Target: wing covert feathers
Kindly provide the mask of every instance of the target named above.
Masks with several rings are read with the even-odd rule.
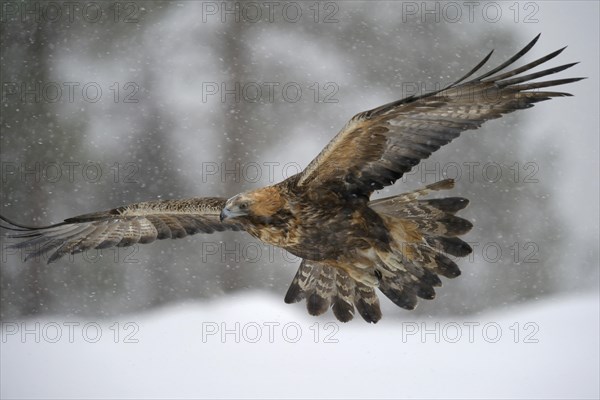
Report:
[[[543,91],[539,89],[573,83],[584,78],[571,78],[531,82],[535,79],[546,77],[572,67],[577,63],[570,63],[532,73],[532,69],[557,57],[565,48],[560,49],[534,61],[506,72],[501,73],[530,51],[538,40],[539,34],[518,53],[497,67],[477,77],[472,77],[491,58],[491,52],[474,68],[467,74],[441,90],[416,96],[407,97],[355,115],[300,175],[298,186],[308,186],[328,185],[343,193],[368,195],[393,183],[420,162],[467,130],[477,129],[485,122],[511,112],[532,107],[535,103],[557,97],[570,96],[569,92]]]

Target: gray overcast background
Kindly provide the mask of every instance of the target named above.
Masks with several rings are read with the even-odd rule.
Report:
[[[568,44],[569,48],[549,65],[582,61],[559,77],[586,76],[590,79],[562,88],[576,97],[556,99],[469,132],[434,155],[412,174],[377,196],[402,192],[450,176],[459,182],[452,194],[468,197],[472,203],[462,214],[476,224],[467,238],[475,247],[473,259],[461,261],[462,277],[444,283],[435,301],[422,301],[415,313],[439,315],[468,314],[487,308],[537,300],[558,293],[585,293],[598,290],[598,2],[483,3],[472,12],[462,3],[426,3],[434,13],[424,13],[421,2],[368,2],[283,3],[271,13],[263,6],[253,9],[240,3],[186,2],[99,3],[103,15],[79,2],[72,16],[64,5],[53,11],[46,2],[4,3],[0,28],[2,99],[0,115],[2,176],[1,213],[24,224],[48,224],[75,215],[145,200],[197,196],[225,196],[277,181],[303,168],[354,113],[412,94],[415,88],[432,90],[462,75],[492,49],[497,49],[488,65],[497,66],[541,32],[541,39],[524,61],[530,61]],[[234,291],[260,290],[280,302],[300,262],[278,250],[266,247],[243,234],[229,233],[162,242],[125,251],[80,255],[47,266],[42,260],[23,262],[20,255],[2,247],[0,318],[6,319],[45,313],[88,316],[106,316],[137,312],[168,303],[221,296]],[[385,318],[406,318],[407,313],[384,301]],[[304,305],[293,308],[296,318],[304,318]],[[237,6],[242,10],[231,15],[224,8]],[[237,87],[237,95],[222,92]]]

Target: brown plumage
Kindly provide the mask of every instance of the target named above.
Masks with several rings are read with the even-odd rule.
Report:
[[[0,215],[1,220],[11,225],[4,228],[19,232],[9,236],[28,240],[12,245],[13,248],[29,248],[35,250],[27,254],[25,260],[49,253],[48,263],[52,263],[64,255],[78,253],[91,249],[101,249],[116,246],[122,247],[140,243],[150,243],[158,239],[176,239],[201,232],[206,233],[228,230],[240,230],[241,226],[234,221],[224,223],[218,219],[227,199],[215,198],[197,198],[195,199],[152,201],[133,204],[103,212],[90,213],[67,219],[60,223],[44,227],[33,228],[13,223]]]
[[[146,202],[71,218],[57,224],[38,228],[18,225],[1,216],[14,237],[25,239],[12,247],[33,249],[30,257],[49,254],[48,263],[53,262],[65,255],[92,249],[152,242],[157,239],[178,238],[193,234],[227,230],[244,230],[264,242],[281,247],[303,259],[285,297],[287,304],[305,299],[309,314],[320,315],[332,307],[335,317],[344,322],[352,319],[356,310],[367,322],[376,322],[382,317],[376,288],[401,308],[414,309],[418,298],[434,299],[435,289],[443,284],[438,276],[453,278],[461,274],[458,265],[448,256],[463,257],[471,253],[471,247],[458,237],[471,230],[471,223],[455,214],[469,204],[465,198],[424,199],[429,193],[453,188],[452,179],[436,183],[419,190],[383,199],[369,201],[373,192],[393,183],[421,161],[466,130],[476,129],[486,121],[555,97],[571,96],[567,93],[541,90],[546,88],[575,82],[583,78],[575,78],[535,82],[531,80],[559,72],[575,65],[568,64],[533,73],[522,74],[556,57],[564,48],[509,72],[502,72],[529,51],[538,40],[539,36],[506,62],[482,75],[463,83],[485,64],[492,53],[462,78],[440,91],[406,98],[355,115],[304,171],[275,185],[239,194],[229,199],[211,198]]]

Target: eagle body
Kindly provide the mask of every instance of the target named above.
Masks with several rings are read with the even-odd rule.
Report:
[[[307,192],[299,189],[297,185],[298,176],[295,176],[277,185],[248,193],[237,201],[246,201],[264,196],[272,196],[276,193],[278,208],[273,208],[268,216],[257,216],[253,209],[246,218],[238,218],[244,230],[263,242],[277,246],[304,260],[323,263],[330,266],[345,269],[357,280],[373,282],[375,273],[376,253],[368,250],[390,251],[391,234],[382,217],[370,208],[366,198],[337,193],[325,187],[321,190]],[[363,267],[359,269],[355,268],[359,259]],[[263,205],[263,202],[254,200],[253,204]]]
[[[336,193],[327,188],[317,191],[308,192],[300,190],[296,185],[297,177],[293,177],[277,185],[249,193],[248,197],[262,196],[263,191],[270,192],[277,191],[280,197],[279,206],[271,215],[257,217],[252,212],[248,218],[240,218],[246,232],[267,243],[278,246],[301,258],[314,261],[335,260],[350,252],[374,246],[385,248],[389,243],[390,238],[382,218],[368,206],[368,199]],[[263,204],[258,200],[256,204]]]
[[[0,215],[1,227],[12,232],[9,236],[24,239],[11,247],[28,250],[28,258],[48,255],[48,263],[55,262],[63,256],[88,250],[153,242],[158,239],[181,238],[193,234],[229,230],[244,231],[264,242],[284,249],[303,259],[285,297],[287,304],[305,299],[309,314],[319,315],[331,309],[338,320],[345,322],[352,319],[356,311],[368,322],[376,322],[382,317],[377,289],[399,307],[413,310],[418,298],[434,299],[436,288],[442,285],[440,277],[455,278],[461,273],[453,259],[467,256],[473,249],[459,237],[472,229],[472,224],[456,214],[467,206],[469,200],[459,197],[429,198],[430,193],[452,189],[455,182],[447,179],[414,191],[382,199],[371,199],[374,192],[394,183],[423,160],[467,130],[477,129],[485,122],[511,112],[532,107],[535,103],[571,94],[546,89],[551,87],[573,83],[584,78],[574,78],[534,81],[570,68],[577,63],[566,64],[536,72],[530,70],[558,56],[564,48],[518,67],[504,71],[528,52],[538,40],[539,35],[509,60],[475,78],[471,77],[491,58],[492,52],[461,78],[441,90],[395,101],[355,115],[303,171],[277,184],[238,194],[228,199],[215,197],[143,202],[66,219],[62,222],[44,227],[31,227],[17,224]]]

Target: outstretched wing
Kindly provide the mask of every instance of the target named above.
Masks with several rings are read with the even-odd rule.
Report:
[[[158,239],[175,239],[202,232],[207,233],[228,230],[241,230],[241,225],[229,222],[220,222],[219,215],[226,202],[224,198],[193,198],[182,200],[168,200],[137,203],[106,211],[82,215],[67,219],[63,222],[45,227],[28,227],[14,223],[0,215],[0,220],[9,225],[0,225],[3,228],[14,232],[9,237],[24,240],[9,246],[18,249],[27,249],[27,259],[51,253],[47,263],[55,261],[64,255],[77,253],[92,249],[102,249],[115,246],[129,246],[139,243],[150,243]]]
[[[538,40],[539,35],[519,52],[501,65],[484,74],[465,83],[460,83],[470,77],[486,63],[493,51],[488,54],[479,64],[463,77],[442,90],[424,95],[408,97],[355,115],[300,175],[297,185],[307,187],[324,185],[340,192],[368,196],[373,192],[393,183],[403,175],[442,146],[447,144],[464,131],[480,127],[484,122],[514,111],[531,107],[535,103],[555,97],[571,96],[567,93],[539,90],[545,88],[574,82],[584,78],[575,78],[537,82],[529,81],[562,71],[576,64],[572,63],[521,76],[517,76],[556,57],[564,48],[523,66],[504,73],[499,73],[527,53]]]

